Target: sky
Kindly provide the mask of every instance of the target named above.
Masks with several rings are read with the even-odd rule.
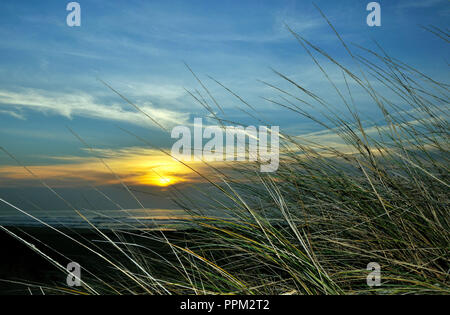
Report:
[[[69,27],[66,23],[68,1],[56,0],[39,1],[25,0],[17,1],[7,0],[0,3],[0,145],[41,179],[75,195],[90,185],[99,186],[113,185],[118,182],[99,158],[131,185],[146,187],[158,197],[146,197],[146,207],[171,207],[166,201],[167,186],[196,182],[195,176],[155,148],[170,148],[175,140],[101,82],[105,82],[125,96],[167,129],[180,125],[191,126],[195,117],[205,117],[209,113],[187,93],[202,88],[185,64],[205,83],[224,110],[224,118],[256,125],[239,107],[241,103],[207,76],[213,77],[242,97],[256,108],[261,115],[292,135],[306,135],[319,130],[317,125],[262,99],[277,96],[263,81],[279,86],[286,84],[272,69],[287,75],[340,106],[338,98],[310,58],[287,29],[286,25],[343,61],[348,61],[348,56],[329,27],[311,1],[277,0],[208,1],[204,0],[139,1],[87,0],[78,1],[81,7],[81,27]],[[375,48],[375,40],[392,55],[423,70],[427,74],[448,82],[449,45],[422,29],[420,25],[432,25],[448,28],[450,6],[447,0],[416,0],[380,1],[382,26],[370,28],[366,23],[368,0],[315,0],[317,4],[347,42]],[[42,184],[4,152],[0,152],[0,194],[21,203],[17,196],[29,193],[28,198],[57,209],[61,204],[51,202],[34,192]],[[355,91],[358,108],[364,114],[375,119],[380,115],[374,105]],[[342,84],[341,72],[330,69],[331,77]],[[123,129],[146,139],[154,148],[149,147]],[[136,207],[134,203],[118,197],[128,207]],[[74,132],[88,144],[89,148],[76,137]]]

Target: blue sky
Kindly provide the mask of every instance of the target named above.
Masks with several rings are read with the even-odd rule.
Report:
[[[236,109],[237,101],[206,77],[211,75],[239,94],[256,107],[263,117],[268,117],[283,129],[294,134],[304,134],[318,129],[313,124],[263,100],[260,96],[271,97],[275,93],[256,79],[280,85],[285,84],[270,70],[271,66],[332,101],[338,99],[311,60],[285,28],[284,23],[341,60],[349,60],[330,29],[310,1],[260,0],[201,1],[197,0],[141,1],[81,0],[81,27],[66,26],[66,6],[69,1],[0,1],[0,144],[28,165],[48,165],[68,163],[67,156],[72,164],[75,157],[88,157],[88,153],[66,127],[72,128],[95,148],[117,150],[140,147],[142,143],[116,127],[129,129],[161,147],[170,147],[173,142],[160,130],[97,80],[101,78],[125,95],[168,128],[181,124],[191,124],[194,117],[204,116],[206,111],[183,90],[201,89],[182,62],[188,63],[215,95],[230,119],[246,121],[245,114]],[[316,4],[322,9],[346,41],[373,48],[375,39],[391,54],[435,77],[448,82],[448,45],[421,29],[420,25],[448,26],[450,8],[448,0],[380,1],[382,12],[382,26],[370,28],[366,23],[368,1],[352,0],[331,1],[317,0]],[[376,113],[374,106],[362,97],[357,100],[360,111],[370,116]],[[14,164],[8,156],[0,154],[0,165],[7,167]]]

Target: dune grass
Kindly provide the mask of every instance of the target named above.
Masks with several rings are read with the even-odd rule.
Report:
[[[315,142],[308,138],[281,133],[280,169],[275,173],[263,174],[258,172],[258,163],[235,164],[226,173],[212,168],[216,175],[206,178],[213,189],[201,192],[210,202],[200,203],[175,191],[177,202],[193,216],[190,231],[174,236],[163,232],[113,231],[114,239],[97,229],[98,234],[118,253],[113,260],[91,244],[87,244],[108,267],[108,273],[88,273],[83,278],[83,287],[73,291],[45,287],[46,292],[138,294],[449,294],[450,251],[449,206],[449,150],[448,101],[449,85],[434,79],[384,52],[381,47],[376,51],[355,45],[349,45],[335,32],[349,56],[350,65],[341,64],[328,53],[288,28],[336,93],[346,109],[344,113],[324,99],[287,76],[274,70],[277,75],[293,88],[287,89],[265,82],[277,97],[266,100],[321,126],[329,137],[340,140],[338,145]],[[363,119],[352,93],[355,86],[363,92],[367,100],[378,108],[384,118],[381,122]],[[203,83],[201,84],[213,105],[197,92],[190,94],[221,124],[225,121],[221,107]],[[381,286],[371,287],[366,284],[367,266],[371,261],[381,265]],[[237,98],[252,117],[264,122],[255,108],[234,92],[213,79],[230,93],[230,97]],[[333,81],[324,63],[339,70],[345,83],[344,88]],[[223,219],[208,217],[205,213],[206,208],[225,212],[229,215]],[[161,252],[146,246],[148,241],[159,242],[165,249]],[[439,29],[439,36],[447,41],[449,34]],[[216,104],[221,113],[212,109]]]

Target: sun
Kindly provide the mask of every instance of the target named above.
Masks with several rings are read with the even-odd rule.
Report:
[[[135,183],[137,185],[141,185],[161,187],[166,187],[190,180],[187,176],[185,176],[193,172],[178,162],[171,160],[164,156],[163,158],[142,160],[128,161],[127,166],[132,165],[132,167],[128,172],[138,173],[134,176],[128,181]]]
[[[172,178],[168,177],[160,177],[157,181],[158,186],[167,186],[171,185],[174,181]]]
[[[140,184],[150,185],[154,186],[165,187],[173,185],[181,181],[181,179],[175,176],[168,175],[164,175],[150,174],[139,180]]]

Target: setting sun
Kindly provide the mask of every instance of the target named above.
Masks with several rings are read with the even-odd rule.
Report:
[[[158,184],[160,186],[166,186],[171,185],[174,181],[173,182],[172,178],[168,177],[161,177],[160,179],[159,177]]]
[[[179,183],[183,181],[180,177],[171,175],[168,175],[156,174],[152,172],[145,176],[140,178],[138,182],[141,184],[154,186],[165,187],[173,185]]]

